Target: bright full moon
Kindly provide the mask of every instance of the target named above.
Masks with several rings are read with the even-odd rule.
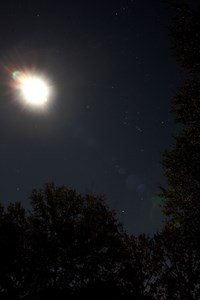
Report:
[[[27,104],[33,106],[39,107],[43,107],[46,103],[48,99],[49,95],[49,88],[46,82],[40,77],[35,73],[19,71],[17,69],[16,71],[12,73],[12,77],[15,82],[14,88],[15,87],[20,93],[20,98],[21,96],[26,103]]]
[[[26,78],[22,80],[21,90],[23,95],[25,99],[29,104],[36,105],[41,105],[47,102],[48,92],[48,88],[44,81],[42,79],[35,77],[29,77],[31,78]]]

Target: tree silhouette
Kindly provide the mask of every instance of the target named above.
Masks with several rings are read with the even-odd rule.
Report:
[[[139,259],[139,249],[142,243],[133,242],[124,231],[121,225],[117,220],[115,213],[108,208],[101,196],[80,195],[64,186],[58,187],[53,184],[47,184],[42,190],[34,190],[30,196],[32,207],[30,212],[25,211],[19,203],[9,205],[7,209],[1,207],[0,214],[0,234],[1,238],[0,253],[1,264],[0,277],[0,299],[49,299],[81,298],[85,296],[99,299],[108,296],[118,299],[125,298],[132,296],[138,299],[147,299],[145,293],[143,293],[145,276],[139,275],[143,269],[138,266],[137,259]]]
[[[181,3],[181,4],[176,0],[168,1],[171,5],[177,9],[175,15],[172,19],[171,25],[169,29],[170,29],[170,33],[172,49],[178,61],[183,69],[191,75],[199,74],[200,70],[199,52],[200,38],[199,34],[200,30],[199,13],[199,9],[192,9],[189,5]]]
[[[191,245],[186,243],[186,240],[183,236],[182,232],[178,229],[165,228],[165,230],[161,234],[154,236],[154,254],[155,260],[149,260],[148,263],[152,264],[152,267],[156,267],[154,270],[154,280],[150,285],[150,292],[154,299],[180,300],[195,299],[199,299],[200,295],[200,290],[199,286],[200,278],[200,261],[198,253]]]
[[[70,190],[64,187],[56,187],[52,184],[46,186],[44,190],[34,191],[31,196],[33,211],[30,220],[33,241],[32,246],[32,252],[33,263],[32,276],[35,278],[37,287],[41,286],[41,290],[47,287],[51,289],[64,291],[68,294],[72,294],[80,289],[85,289],[89,285],[95,285],[100,282],[116,281],[118,266],[121,261],[121,250],[123,250],[123,243],[124,233],[122,227],[117,221],[113,212],[106,207],[101,197],[77,195],[74,190]]]
[[[180,228],[184,232],[184,236],[190,236],[195,242],[200,233],[200,203],[199,199],[200,191],[200,116],[200,48],[199,38],[200,18],[200,12],[191,10],[188,6],[184,6],[177,9],[177,14],[171,26],[171,36],[174,53],[186,72],[187,76],[183,86],[178,91],[173,103],[173,111],[175,112],[176,120],[184,125],[181,133],[176,137],[176,141],[171,150],[165,152],[163,163],[168,183],[168,189],[162,189],[164,199],[164,212],[168,217],[168,225]]]
[[[25,281],[26,267],[26,241],[27,243],[26,234],[28,226],[24,210],[19,203],[15,203],[8,206],[6,211],[1,205],[0,210],[0,295],[1,299],[19,299],[21,293],[24,288]]]
[[[173,112],[175,113],[176,121],[182,123],[182,129],[179,135],[175,138],[175,142],[171,150],[164,153],[163,164],[168,184],[167,188],[161,188],[164,201],[163,210],[166,217],[166,221],[164,229],[159,238],[158,246],[161,252],[161,271],[156,281],[155,288],[157,299],[196,299],[200,299],[200,203],[199,199],[200,195],[200,102],[200,39],[199,31],[200,27],[200,11],[195,11],[185,5],[177,7],[177,13],[170,27],[172,46],[174,53],[186,74],[186,78],[184,84],[178,91],[173,102]]]

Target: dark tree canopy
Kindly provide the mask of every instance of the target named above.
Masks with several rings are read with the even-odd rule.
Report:
[[[164,212],[175,226],[181,228],[194,239],[198,231],[200,234],[200,203],[199,199],[200,191],[200,112],[200,36],[200,11],[194,11],[186,5],[182,5],[177,8],[177,13],[171,25],[170,30],[173,52],[183,68],[186,74],[186,79],[182,86],[178,91],[173,102],[173,110],[175,113],[176,120],[184,126],[181,133],[176,138],[174,145],[171,150],[165,152],[164,157],[163,164],[168,182],[168,189],[163,189],[164,203]]]
[[[156,283],[156,287],[157,293],[160,289],[167,296],[162,299],[199,299],[200,295],[200,230],[200,113],[200,11],[194,11],[186,5],[176,6],[176,15],[173,20],[170,29],[173,53],[179,62],[186,76],[184,83],[175,96],[173,102],[173,111],[175,114],[176,121],[183,125],[179,134],[175,139],[175,143],[170,150],[164,153],[163,165],[168,183],[167,188],[162,188],[163,204],[163,211],[166,217],[166,222],[158,244],[163,257],[160,261],[162,271]]]
[[[140,269],[134,264],[130,264],[130,243],[129,238],[116,218],[115,213],[106,206],[102,197],[87,195],[83,196],[64,186],[58,187],[53,184],[47,184],[44,189],[32,191],[31,197],[32,210],[28,212],[18,203],[9,205],[7,209],[0,207],[0,234],[1,238],[0,249],[0,299],[56,299],[62,299],[85,296],[98,299],[108,296],[118,299],[132,295],[140,299],[144,299],[145,294],[143,290],[143,277],[139,276]]]
[[[200,90],[199,85],[200,87],[200,79],[196,77],[194,78],[190,78],[185,81],[183,86],[179,89],[175,97],[174,102],[173,110],[175,114],[176,120],[178,122],[182,123],[183,125],[190,126],[197,128],[200,126]]]
[[[113,274],[117,273],[117,264],[120,264],[123,244],[124,233],[121,226],[117,221],[113,212],[108,209],[104,203],[101,197],[88,196],[80,196],[74,190],[70,190],[64,187],[56,187],[53,185],[47,185],[44,190],[37,191],[33,191],[31,197],[33,209],[33,213],[30,218],[30,224],[32,229],[34,245],[32,245],[33,257],[35,261],[33,265],[36,273],[40,274],[42,278],[37,277],[37,286],[41,283],[44,276],[40,270],[44,271],[46,280],[45,285],[55,288],[63,290],[67,288],[69,293],[84,288],[88,285],[96,284],[100,281],[105,282],[118,280]]]
[[[200,16],[200,9],[196,10],[192,9],[189,5],[185,4],[178,5],[177,1],[173,1],[176,8],[176,13],[171,23],[170,30],[171,41],[172,49],[176,57],[183,69],[192,75],[199,74],[200,70],[200,55],[199,51],[200,39],[200,24],[199,20]]]

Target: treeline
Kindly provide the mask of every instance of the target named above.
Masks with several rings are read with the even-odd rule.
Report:
[[[33,190],[31,197],[31,211],[25,210],[20,203],[9,204],[7,208],[0,206],[0,299],[14,300],[23,299],[27,300],[89,298],[100,299],[107,297],[114,299],[136,299],[181,300],[200,299],[200,12],[192,9],[185,5],[176,7],[176,14],[170,27],[172,49],[186,74],[186,80],[175,96],[173,103],[173,109],[177,121],[184,125],[171,150],[164,153],[163,165],[168,183],[167,188],[161,188],[161,193],[163,200],[163,212],[166,219],[162,231],[151,237],[145,235],[131,236],[126,233],[114,214],[100,196],[80,195],[64,186],[56,186],[52,183],[46,185],[42,190]]]
[[[108,296],[114,299],[190,299],[189,294],[196,292],[199,283],[200,275],[199,265],[200,261],[197,257],[197,253],[189,248],[185,248],[185,242],[180,233],[180,227],[175,231],[166,230],[150,238],[144,235],[137,237],[127,235],[116,218],[115,213],[108,208],[101,197],[78,195],[74,190],[70,190],[63,186],[58,187],[53,184],[47,184],[43,189],[33,191],[31,195],[32,210],[28,213],[19,203],[11,204],[6,209],[1,206],[0,213],[0,299],[61,299],[74,298],[86,296],[90,298],[101,299]]]
[[[84,196],[78,195],[74,190],[70,190],[63,186],[58,187],[53,184],[48,184],[42,189],[33,191],[31,195],[32,210],[28,213],[19,203],[11,204],[6,209],[1,205],[0,215],[0,299],[61,299],[86,297],[98,299],[105,297],[117,299],[198,299],[200,295],[199,291],[200,273],[200,260],[199,253],[183,230],[182,226],[176,226],[173,230],[167,226],[163,232],[152,237],[141,235],[137,237],[127,235],[122,226],[117,220],[115,213],[106,206],[102,198],[88,195]]]

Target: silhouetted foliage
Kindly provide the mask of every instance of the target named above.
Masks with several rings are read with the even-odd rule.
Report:
[[[156,285],[156,290],[159,296],[159,288],[163,293],[163,299],[200,299],[200,293],[200,204],[200,113],[200,34],[200,11],[194,11],[186,5],[178,6],[176,15],[174,18],[170,28],[171,32],[172,48],[183,69],[186,73],[186,79],[183,85],[178,91],[173,102],[173,110],[175,114],[176,120],[182,124],[183,128],[177,137],[171,150],[165,152],[164,157],[163,164],[168,184],[167,188],[162,188],[162,194],[164,201],[163,211],[166,217],[166,222],[164,230],[160,236],[159,246],[163,257],[161,261],[162,271],[158,277]],[[157,299],[161,299],[161,295]]]
[[[0,299],[19,299],[19,296],[24,288],[25,278],[27,265],[26,259],[27,251],[26,253],[27,247],[26,243],[27,241],[26,237],[27,225],[28,227],[27,221],[24,210],[19,203],[14,204],[10,204],[6,211],[1,205],[0,212]]]
[[[154,245],[153,251],[154,255],[154,260],[150,259],[147,263],[151,265],[154,274],[150,283],[149,292],[153,299],[179,300],[194,299],[199,299],[200,295],[200,290],[199,286],[200,278],[200,258],[198,252],[192,248],[190,243],[187,243],[179,229],[166,228],[162,233],[156,235],[152,238]]]
[[[32,210],[28,213],[18,203],[9,205],[7,209],[1,207],[0,230],[1,241],[0,250],[1,267],[0,274],[0,299],[52,299],[56,297],[60,299],[86,296],[100,299],[109,295],[119,299],[132,295],[142,300],[144,278],[138,275],[141,270],[136,264],[136,258],[130,264],[130,257],[135,256],[131,253],[134,247],[130,250],[130,240],[117,220],[114,212],[110,210],[105,204],[102,197],[86,195],[86,196],[79,195],[73,190],[63,187],[57,187],[53,184],[47,184],[44,189],[32,191],[31,198]]]
[[[195,11],[184,5],[177,8],[177,13],[171,25],[171,37],[174,53],[189,77],[185,81],[183,87],[179,89],[173,103],[173,109],[177,121],[182,123],[185,127],[177,138],[172,150],[165,152],[163,163],[168,183],[168,189],[163,189],[164,203],[164,213],[169,216],[170,224],[176,227],[180,227],[184,231],[184,235],[189,234],[194,240],[200,233],[200,203],[199,199],[200,191],[200,112],[200,33],[200,11]]]
[[[196,10],[192,9],[189,5],[185,4],[178,4],[177,1],[172,1],[175,8],[176,6],[176,12],[174,17],[172,20],[170,28],[170,32],[172,49],[176,57],[183,69],[189,73],[190,75],[194,74],[198,74],[200,71],[199,51],[200,39],[200,24],[199,20],[200,14],[200,9]]]
[[[121,262],[121,253],[123,246],[124,233],[121,226],[117,221],[114,214],[105,205],[100,197],[77,195],[74,190],[69,190],[64,187],[54,187],[54,185],[47,185],[45,190],[37,191],[33,191],[31,197],[33,208],[33,213],[30,220],[33,241],[32,245],[33,271],[32,276],[35,278],[37,287],[41,286],[41,290],[45,286],[52,287],[62,291],[66,289],[66,293],[71,293],[90,284],[95,284],[99,282],[107,282],[110,280],[114,281],[118,271],[118,266]],[[40,275],[34,277],[34,273]],[[45,278],[46,282],[41,281]]]

